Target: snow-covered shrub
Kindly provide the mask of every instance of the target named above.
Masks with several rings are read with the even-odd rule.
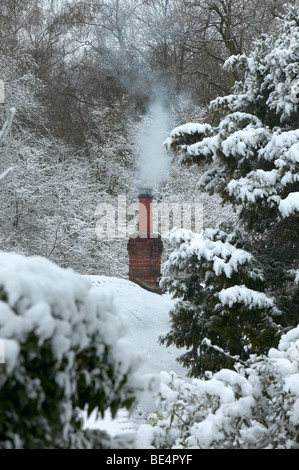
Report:
[[[82,431],[82,409],[89,413],[96,408],[103,416],[105,409],[110,409],[113,416],[120,407],[131,407],[137,395],[136,390],[146,387],[148,380],[144,379],[142,385],[136,374],[140,358],[130,347],[123,336],[125,329],[124,321],[114,309],[113,300],[98,293],[91,285],[89,280],[70,270],[64,270],[48,260],[38,257],[25,257],[17,254],[0,252],[0,337],[5,353],[5,363],[0,365],[0,448],[86,448],[110,445],[109,437],[96,432]]]
[[[299,371],[298,364],[299,326],[281,337],[278,349],[271,348],[267,356],[253,356],[245,363],[235,363],[235,370],[223,369],[214,374],[208,374],[204,380],[194,379],[189,383],[172,373],[161,372],[161,388],[157,398],[157,411],[148,417],[148,423],[141,426],[138,432],[138,446],[145,448],[186,448],[215,449],[219,448],[268,449],[299,449]]]

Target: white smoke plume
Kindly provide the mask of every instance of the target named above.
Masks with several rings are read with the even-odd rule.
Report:
[[[141,124],[139,130],[136,143],[136,167],[138,184],[142,186],[154,187],[160,184],[168,177],[169,169],[169,157],[163,145],[169,133],[170,119],[169,113],[160,101],[155,101],[150,106],[146,117]]]

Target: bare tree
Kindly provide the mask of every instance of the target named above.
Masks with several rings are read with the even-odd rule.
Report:
[[[183,0],[186,6],[187,14],[193,18],[196,27],[184,33],[188,36],[187,47],[192,58],[189,69],[183,72],[186,76],[191,75],[193,80],[197,75],[199,83],[208,82],[217,93],[228,93],[233,84],[241,78],[235,71],[223,72],[222,65],[229,56],[248,53],[254,39],[275,26],[274,20],[288,2],[281,0],[265,0],[261,1],[255,0],[190,0]]]

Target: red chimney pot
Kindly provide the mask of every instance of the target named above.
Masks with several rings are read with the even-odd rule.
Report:
[[[161,256],[163,249],[163,245],[160,234],[153,233],[153,222],[152,203],[153,197],[152,188],[139,188],[139,211],[138,232],[131,235],[129,239],[127,247],[129,256],[129,279],[137,283],[154,288],[158,288],[159,284],[159,279],[161,275]]]

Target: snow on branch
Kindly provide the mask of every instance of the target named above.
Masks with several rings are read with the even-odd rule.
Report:
[[[281,200],[281,201],[279,205],[279,209],[283,217],[287,217],[295,212],[299,212],[299,192],[293,192],[288,195],[285,199]]]
[[[273,306],[273,300],[269,298],[263,293],[259,292],[249,289],[245,286],[239,286],[237,285],[223,290],[219,293],[219,298],[222,304],[231,306],[236,303],[243,303],[250,309],[258,307],[259,308],[268,308]]]

